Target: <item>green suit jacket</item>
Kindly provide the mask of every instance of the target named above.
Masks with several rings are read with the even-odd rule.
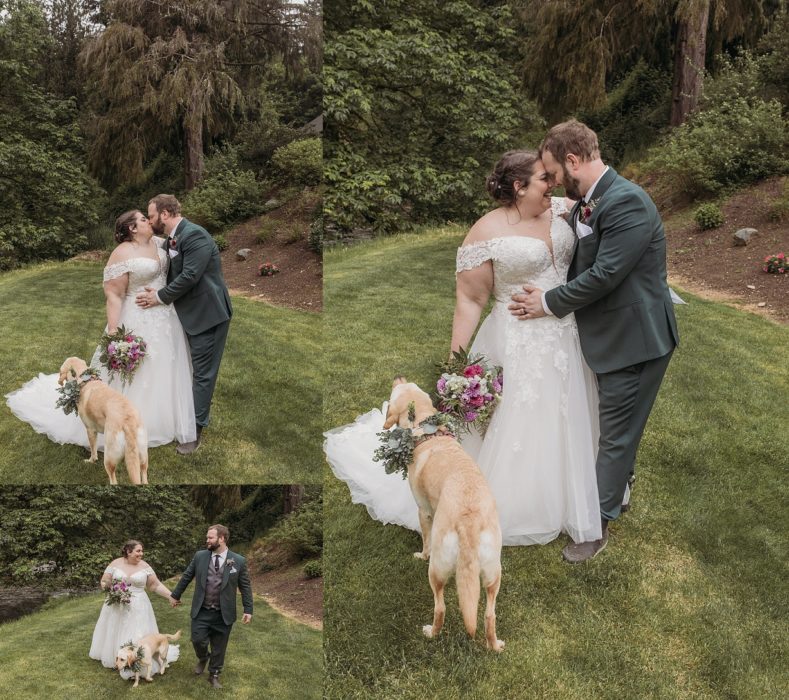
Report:
[[[183,218],[171,235],[176,244],[172,248],[165,239],[164,246],[170,248],[170,262],[166,286],[158,291],[159,299],[166,304],[173,304],[183,327],[188,334],[196,335],[230,319],[232,315],[231,301],[224,281],[218,247],[209,233],[203,228]]]
[[[220,607],[223,619],[226,625],[231,625],[237,620],[236,603],[236,590],[241,592],[244,613],[253,614],[253,596],[245,558],[233,552],[228,549],[223,572],[222,584],[220,592]],[[197,552],[176,586],[171,593],[172,597],[178,600],[193,579],[195,580],[195,591],[192,599],[191,618],[196,618],[203,604],[205,597],[205,589],[209,566],[212,554],[206,549]]]
[[[665,355],[677,345],[679,337],[671,298],[666,278],[666,244],[662,222],[652,199],[639,187],[608,168],[592,194],[597,203],[588,222],[592,232],[577,241],[566,284],[546,292],[546,304],[558,318],[575,311],[581,347],[588,365],[597,373],[611,372]],[[571,212],[571,224],[575,232],[580,201]]]

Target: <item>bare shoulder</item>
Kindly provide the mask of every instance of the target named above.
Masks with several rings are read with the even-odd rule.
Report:
[[[502,226],[506,225],[506,217],[503,208],[497,208],[484,215],[473,224],[465,238],[462,245],[467,245],[484,242],[490,240],[500,234]]]
[[[107,266],[123,262],[131,258],[134,249],[130,242],[122,242],[112,252],[107,262]]]

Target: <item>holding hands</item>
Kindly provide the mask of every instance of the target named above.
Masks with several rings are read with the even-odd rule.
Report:
[[[512,294],[513,303],[507,306],[510,311],[519,320],[527,320],[546,316],[542,302],[542,290],[538,288],[528,285],[523,285],[524,293]]]
[[[181,605],[181,601],[172,597],[172,595],[171,594],[168,598],[169,603],[172,608],[174,608],[180,605]]]

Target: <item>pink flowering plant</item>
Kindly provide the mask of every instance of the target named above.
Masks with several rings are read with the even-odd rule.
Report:
[[[121,579],[113,579],[110,585],[106,590],[105,604],[109,606],[114,605],[129,605],[131,601],[131,588],[126,582]]]
[[[147,354],[147,346],[142,337],[135,335],[133,331],[128,330],[121,326],[113,333],[105,333],[102,337],[100,345],[100,362],[105,367],[111,379],[119,375],[124,386],[132,381],[134,375]]]
[[[258,271],[260,276],[272,276],[280,272],[279,268],[276,264],[269,262],[264,262],[259,266]]]
[[[492,365],[483,355],[469,356],[467,351],[462,348],[452,354],[451,359],[439,365],[441,375],[436,384],[437,405],[441,412],[448,415],[457,429],[468,430],[473,426],[481,433],[485,431],[502,393],[503,383],[502,367]]]
[[[762,269],[765,272],[777,274],[782,274],[786,273],[788,267],[786,255],[782,252],[777,254],[771,255],[766,257],[763,264]]]

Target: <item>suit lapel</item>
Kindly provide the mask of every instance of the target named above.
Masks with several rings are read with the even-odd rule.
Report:
[[[228,561],[234,558],[233,553],[228,549],[226,554],[224,567],[223,572],[222,584],[221,588],[224,589],[228,582],[231,568],[228,564]]]
[[[593,193],[592,199],[597,201],[598,205],[602,198],[617,178],[618,174],[610,165],[609,168],[598,183]],[[592,226],[597,214],[597,207],[596,205],[594,210],[593,210],[587,225]]]
[[[570,215],[570,223],[573,233],[577,235],[576,226],[578,219],[578,215],[580,208],[582,200],[580,198],[574,205],[571,210]]]

